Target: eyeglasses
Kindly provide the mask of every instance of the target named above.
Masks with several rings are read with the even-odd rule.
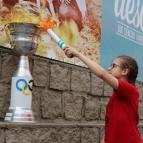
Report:
[[[114,63],[112,63],[109,68],[112,69],[118,66],[122,68],[123,67]]]

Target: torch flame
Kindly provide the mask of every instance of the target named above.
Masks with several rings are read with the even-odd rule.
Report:
[[[38,24],[40,26],[45,30],[47,31],[48,29],[52,29],[58,27],[59,27],[59,23],[58,16],[57,15],[53,16],[52,16],[48,14],[45,14],[44,17],[42,13],[40,16],[41,16]]]

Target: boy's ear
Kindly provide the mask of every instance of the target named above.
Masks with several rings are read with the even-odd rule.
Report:
[[[128,75],[129,71],[129,69],[125,68],[127,69],[123,69],[122,71],[122,75]]]

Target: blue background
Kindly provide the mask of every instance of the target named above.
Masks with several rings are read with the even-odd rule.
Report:
[[[139,73],[137,79],[139,81],[143,81],[143,46],[140,45],[134,42],[116,34],[117,32],[117,28],[118,24],[117,21],[119,21],[140,32],[141,33],[143,33],[140,28],[135,28],[133,24],[130,24],[130,25],[125,21],[127,20],[122,21],[120,17],[117,18],[115,15],[114,8],[114,4],[116,0],[110,0],[110,2],[108,1],[102,1],[102,18],[101,35],[101,39],[100,58],[100,65],[106,69],[107,71],[108,69],[108,68],[117,56],[122,55],[127,55],[132,57],[135,58],[138,64],[139,68]],[[140,10],[142,6],[143,8],[143,1],[140,1]]]

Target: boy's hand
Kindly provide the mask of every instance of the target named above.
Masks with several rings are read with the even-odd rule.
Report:
[[[69,59],[70,58],[71,58],[75,56],[76,57],[78,53],[78,52],[75,48],[70,46],[66,46],[64,49],[65,53]]]

